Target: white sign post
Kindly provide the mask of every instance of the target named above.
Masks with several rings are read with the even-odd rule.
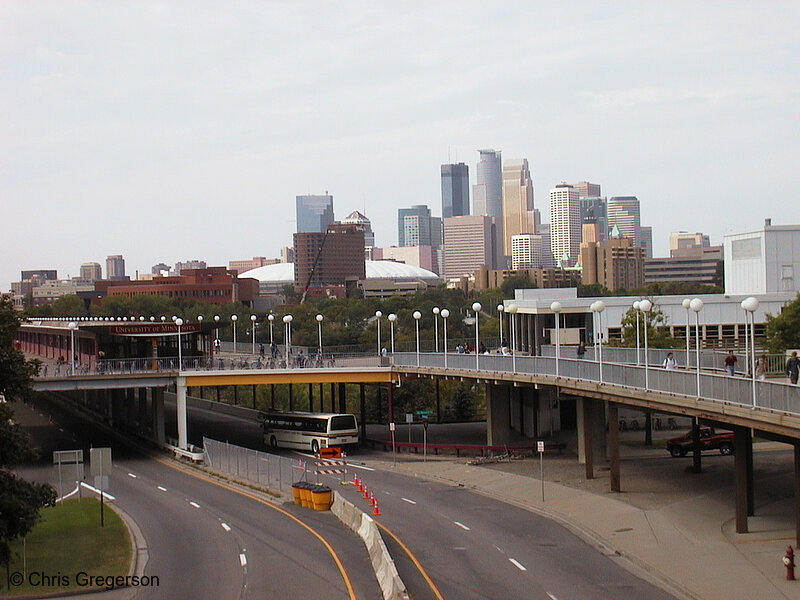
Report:
[[[90,463],[91,473],[95,479],[95,485],[100,491],[100,519],[101,527],[104,527],[104,491],[108,486],[108,475],[110,474],[112,466],[111,453],[111,448],[90,448]]]
[[[412,425],[414,421],[414,413],[406,413],[405,418],[406,416],[406,422],[408,426],[408,440],[409,446],[412,442]]]
[[[540,458],[540,475],[541,485],[542,501],[545,501],[544,485],[543,468],[543,456],[545,449],[545,441],[537,441],[537,450],[539,454]]]
[[[390,422],[390,429],[392,445],[393,461],[393,466],[396,466],[396,452],[395,435],[396,425],[394,422]]]

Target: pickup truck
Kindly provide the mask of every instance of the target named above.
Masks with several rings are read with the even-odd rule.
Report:
[[[706,426],[701,426],[699,440],[701,450],[711,450],[718,449],[722,455],[732,455],[734,452],[734,434],[731,432],[715,432],[714,428]],[[666,448],[672,457],[682,457],[692,450],[693,445],[692,438],[691,430],[684,435],[666,440]]]

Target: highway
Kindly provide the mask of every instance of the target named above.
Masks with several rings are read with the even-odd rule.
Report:
[[[54,483],[58,480],[51,459],[52,450],[84,448],[87,464],[89,447],[112,446],[114,469],[109,481],[109,490],[115,497],[115,503],[134,519],[144,533],[149,557],[144,574],[159,576],[159,588],[138,588],[136,598],[287,598],[378,598],[380,591],[361,540],[339,523],[331,513],[317,513],[292,506],[289,511],[240,493],[169,466],[168,462],[147,457],[124,445],[108,434],[52,403],[38,400],[35,412],[20,404],[14,405],[18,420],[29,432],[42,453],[40,464],[19,470],[24,477]],[[347,574],[350,590],[332,556],[320,540],[294,519],[307,523],[328,541]]]

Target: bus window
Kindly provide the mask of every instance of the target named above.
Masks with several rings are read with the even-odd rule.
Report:
[[[330,429],[332,431],[349,430],[356,429],[357,427],[354,415],[341,415],[339,416],[334,416],[331,418]]]

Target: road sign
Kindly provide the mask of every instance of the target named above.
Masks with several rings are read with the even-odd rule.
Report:
[[[415,413],[419,416],[426,417],[432,415],[434,411],[430,410],[419,410]]]
[[[393,422],[392,421],[389,425],[390,427],[390,431],[393,432],[396,430],[396,424]]]
[[[537,441],[537,452],[542,453],[545,451],[545,442],[543,441]]]
[[[63,451],[53,451],[53,464],[83,464],[83,450],[65,450]]]
[[[406,416],[406,423],[413,423],[414,421],[414,414],[412,413],[406,413],[405,418]]]
[[[95,476],[109,475],[112,469],[111,448],[90,448],[90,463],[91,475]]]

